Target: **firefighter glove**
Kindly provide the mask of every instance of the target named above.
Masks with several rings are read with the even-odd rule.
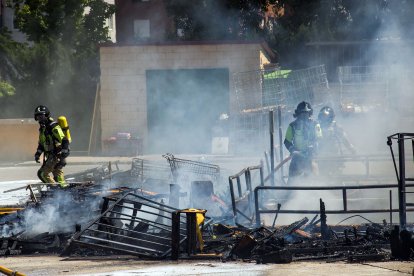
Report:
[[[40,161],[39,161],[41,153],[37,152],[36,152],[34,156],[36,163],[40,163]]]
[[[70,150],[68,149],[62,149],[60,152],[60,156],[63,160],[64,159],[68,157],[70,153]]]

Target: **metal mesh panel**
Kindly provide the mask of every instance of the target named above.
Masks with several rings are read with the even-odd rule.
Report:
[[[269,139],[269,110],[272,109],[276,110],[278,105],[282,107],[282,122],[286,118],[291,118],[291,113],[301,101],[309,101],[316,110],[325,105],[332,105],[332,98],[329,90],[329,86],[324,65],[297,70],[282,70],[276,68],[237,73],[233,76],[238,106],[238,110],[231,116],[231,133],[230,131],[231,150],[235,153],[259,152],[268,149]],[[275,118],[275,123],[278,119],[279,118]]]
[[[131,172],[131,176],[136,177],[142,181],[149,179],[153,179],[164,180],[168,182],[172,180],[172,176],[170,167],[168,164],[162,163],[159,161],[153,161],[137,158],[133,158],[132,161]]]
[[[162,156],[167,159],[170,165],[171,171],[173,175],[175,181],[177,182],[178,179],[183,180],[189,178],[193,178],[190,180],[209,180],[216,184],[220,177],[220,169],[218,165],[211,164],[202,162],[183,159],[177,158],[171,154],[168,153]]]
[[[261,108],[265,107],[281,105],[289,109],[294,109],[300,101],[309,101],[312,105],[317,106],[331,102],[331,96],[329,92],[329,87],[326,73],[324,65],[297,70],[281,70],[277,68],[237,73],[233,75],[236,94],[240,112],[244,110]]]
[[[259,153],[268,148],[269,140],[269,112],[270,108],[262,108],[260,109],[254,109],[246,110],[232,117],[231,132],[230,130],[231,140],[231,147],[233,152],[242,153],[255,152],[259,152]]]
[[[350,104],[368,107],[367,106],[375,107],[376,106],[387,107],[389,102],[389,83],[391,78],[389,68],[380,66],[343,66],[338,68],[338,75],[340,86],[340,98],[341,104]]]

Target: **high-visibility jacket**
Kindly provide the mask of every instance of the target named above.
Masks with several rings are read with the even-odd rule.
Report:
[[[68,140],[64,134],[62,129],[57,122],[56,122],[50,117],[45,126],[41,126],[39,129],[38,152],[41,153],[43,152],[48,153],[55,153],[59,152],[63,148],[68,148],[69,143]]]
[[[318,141],[322,136],[322,131],[320,125],[315,121],[309,118],[304,120],[302,119],[297,119],[291,123],[289,125],[286,132],[285,137],[284,143],[287,149],[291,152],[296,151],[300,151],[306,153],[310,150],[315,151],[317,148]]]

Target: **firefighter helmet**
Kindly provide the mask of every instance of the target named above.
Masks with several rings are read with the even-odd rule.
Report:
[[[38,106],[37,106],[35,110],[34,115],[35,120],[37,120],[37,116],[42,115],[43,115],[48,118],[50,117],[50,113],[49,109],[46,106],[40,105]]]
[[[318,119],[321,124],[325,125],[329,125],[334,120],[335,116],[334,110],[330,107],[329,106],[326,106],[322,107],[318,115]]]
[[[299,103],[297,107],[294,112],[293,116],[296,118],[300,113],[309,113],[309,117],[310,116],[313,114],[313,110],[310,104],[310,103],[304,101],[300,103]]]

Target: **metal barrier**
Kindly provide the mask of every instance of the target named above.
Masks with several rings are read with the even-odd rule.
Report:
[[[238,72],[233,75],[233,79],[239,111],[275,105],[280,105],[287,106],[290,110],[294,110],[297,104],[302,101],[310,102],[314,107],[321,106],[331,102],[331,94],[329,89],[329,85],[324,64],[297,70],[280,70],[280,68],[263,69],[259,70],[244,72]]]
[[[392,80],[392,71],[390,68],[382,66],[340,66],[338,69],[338,78],[340,85],[340,100],[341,104],[352,104],[362,106],[381,107],[381,110],[388,108],[390,103],[390,95]]]
[[[133,193],[129,193],[119,198],[106,197],[103,206],[101,216],[91,223],[83,230],[75,234],[71,240],[71,244],[119,252],[143,257],[160,258],[166,257],[171,251],[172,213],[178,210],[145,197]],[[184,242],[186,238],[186,228],[185,223],[181,223],[177,240],[180,244]],[[114,202],[111,206],[110,201]]]
[[[389,184],[387,185],[376,185],[354,186],[293,186],[289,187],[273,186],[257,186],[254,190],[254,195],[256,219],[256,225],[260,227],[260,218],[261,214],[279,213],[292,214],[319,214],[321,210],[261,210],[259,206],[259,191],[264,190],[299,190],[304,191],[306,190],[311,191],[332,190],[337,190],[342,191],[343,210],[326,210],[326,214],[345,214],[368,213],[380,213],[395,212],[399,212],[399,209],[375,209],[353,210],[348,210],[347,193],[348,190],[380,189],[387,189],[385,188],[395,189],[399,186],[395,184]],[[414,187],[414,184],[406,184],[406,187]],[[408,209],[405,211],[414,211],[414,209]]]
[[[131,168],[131,176],[138,178],[142,182],[148,179],[154,179],[163,180],[169,183],[172,179],[171,168],[166,164],[156,161],[147,160],[138,158],[133,158]]]
[[[252,192],[252,188],[251,171],[255,170],[259,170],[260,176],[260,186],[264,186],[263,164],[258,165],[245,168],[238,173],[229,177],[229,183],[232,205],[233,213],[237,224],[238,213],[239,214],[246,219],[251,222],[253,221],[253,213],[251,207],[253,203]],[[237,204],[241,202],[247,198],[247,208],[249,213],[245,214],[244,212],[237,207]],[[245,183],[246,187],[244,193],[241,184],[241,178],[244,174]],[[234,189],[234,179],[236,179],[237,187],[238,197],[236,197]]]
[[[319,157],[314,160],[318,163],[323,162],[337,163],[354,162],[359,162],[364,164],[365,168],[365,172],[362,174],[357,175],[353,175],[351,176],[356,176],[368,178],[372,176],[371,174],[372,162],[379,162],[390,161],[390,158],[388,156],[384,155],[344,155],[346,156]],[[352,175],[344,175],[348,177]]]
[[[114,174],[120,171],[119,166],[119,161],[114,161],[116,162],[108,162],[108,164],[104,164],[98,167],[90,169],[77,173],[67,174],[65,177],[66,180],[72,182],[98,181],[100,181],[106,179],[110,179],[113,175]]]
[[[372,162],[380,162],[391,161],[390,158],[384,155],[362,155],[358,156],[348,155],[350,156],[330,157],[320,157],[315,159],[315,162],[344,163],[356,162],[363,163],[364,167],[364,172],[360,174],[342,174],[326,175],[322,174],[322,172],[320,176],[314,176],[315,179],[325,179],[329,176],[329,180],[336,183],[345,183],[354,182],[357,184],[362,181],[371,181],[375,182],[379,184],[386,182],[385,184],[395,179],[389,175],[376,175],[372,174]],[[274,173],[275,173],[286,165],[287,165],[290,158],[288,157],[275,166]],[[265,178],[265,184],[269,180],[270,176]],[[283,180],[289,177],[286,175],[282,175]]]
[[[175,183],[177,183],[178,179],[188,174],[195,175],[201,179],[192,179],[195,180],[209,180],[216,184],[220,177],[220,166],[203,162],[189,160],[177,158],[172,154],[168,153],[162,156],[166,158],[170,165],[171,170],[173,177]]]
[[[414,178],[410,178],[406,177],[406,171],[405,148],[405,140],[410,140],[412,144],[412,149],[413,157],[414,159],[414,133],[397,133],[387,137],[387,144],[390,148],[391,153],[398,184],[399,211],[400,229],[403,230],[406,228],[406,216],[407,206],[414,206],[414,203],[407,203],[407,193],[414,193],[414,192],[409,192],[405,189],[408,187],[412,187],[413,185],[406,184],[407,180],[413,182]],[[398,146],[398,171],[396,163],[395,158],[392,146],[392,140],[397,140]]]

